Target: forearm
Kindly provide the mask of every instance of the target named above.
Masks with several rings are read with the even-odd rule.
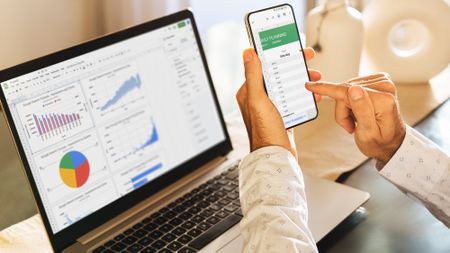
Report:
[[[308,213],[302,173],[294,157],[286,149],[279,147],[266,147],[253,152],[244,159],[240,166],[240,192],[241,204],[244,217],[241,222],[241,230],[244,240],[243,252],[318,252],[315,243],[307,224]]]
[[[444,223],[448,227],[450,227],[450,159],[448,155],[435,144],[425,137],[413,129],[408,127],[404,141],[398,150],[388,163],[381,169],[380,174],[393,183],[401,190],[419,200],[433,215]],[[383,165],[378,165],[379,169]]]

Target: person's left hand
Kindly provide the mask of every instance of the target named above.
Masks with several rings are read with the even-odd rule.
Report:
[[[253,151],[266,146],[280,146],[289,150],[297,159],[297,153],[294,141],[292,130],[286,131],[283,121],[280,114],[267,95],[264,87],[261,63],[254,49],[246,49],[243,54],[245,69],[245,74],[246,80],[237,93],[236,97],[246,126],[250,142],[250,149]],[[320,72],[313,70],[308,70],[312,81],[316,81],[320,80],[321,76]],[[305,59],[309,60],[314,57],[315,53],[312,48],[304,48]],[[321,99],[320,95],[316,95],[316,102]]]

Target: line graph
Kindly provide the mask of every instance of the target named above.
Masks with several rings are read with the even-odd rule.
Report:
[[[101,123],[116,119],[134,110],[147,106],[146,92],[143,92],[144,83],[135,62],[130,62],[123,65],[117,66],[99,74],[90,77],[83,80],[82,83],[83,88],[89,100],[89,104],[92,110],[93,117],[96,122]]]
[[[119,87],[115,93],[115,95],[110,99],[101,107],[101,111],[105,111],[106,110],[120,101],[120,99],[126,95],[126,94],[135,89],[137,89],[141,87],[141,80],[139,74],[135,74],[137,75],[131,77],[127,80]]]
[[[113,123],[105,126],[101,130],[102,136],[102,141],[105,147],[106,154],[109,162],[112,165],[113,169],[119,169],[130,165],[130,164],[150,156],[160,149],[159,139],[160,139],[156,125],[152,118],[151,114],[147,111],[140,111]]]

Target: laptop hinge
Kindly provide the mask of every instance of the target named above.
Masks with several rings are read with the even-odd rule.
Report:
[[[190,185],[190,183],[201,177],[225,162],[228,159],[224,156],[220,156],[209,162],[193,172],[187,175],[150,197],[142,201],[128,210],[88,233],[77,239],[77,243],[66,249],[69,250],[72,246],[79,249],[80,246],[84,248],[87,244],[93,244],[88,247],[92,247],[95,243],[99,243],[95,240],[111,236],[123,227],[124,228],[133,222],[133,218],[136,219],[142,217],[140,214],[147,215],[157,210],[162,205],[168,204],[168,200],[179,194],[180,190]],[[82,244],[77,246],[76,244]]]

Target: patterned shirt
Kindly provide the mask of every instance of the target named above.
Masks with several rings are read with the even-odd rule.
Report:
[[[249,253],[256,252],[300,252],[304,253],[317,252],[317,248],[313,237],[307,225],[308,213],[302,173],[296,160],[290,152],[281,147],[273,146],[259,149],[246,156],[240,165],[239,181],[241,205],[244,216],[240,225],[244,243],[243,252]],[[450,159],[448,155],[428,139],[411,128],[407,127],[407,131],[404,141],[396,153],[382,169],[380,174],[396,185],[400,190],[422,202],[432,213],[446,225],[450,227]],[[382,164],[377,164],[381,168]]]

